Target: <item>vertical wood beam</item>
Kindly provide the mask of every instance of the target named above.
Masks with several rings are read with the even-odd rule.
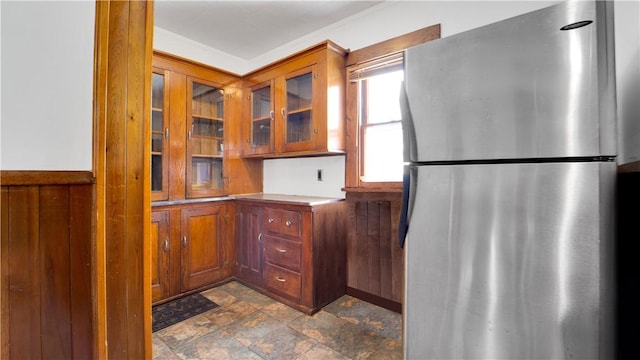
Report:
[[[112,358],[151,358],[151,334],[150,257],[148,240],[150,221],[150,208],[149,160],[150,106],[153,15],[153,2],[121,1],[106,2],[98,1],[96,7],[96,42],[94,76],[94,173],[96,180],[95,216],[96,220],[95,274],[96,324],[96,357],[101,359]]]

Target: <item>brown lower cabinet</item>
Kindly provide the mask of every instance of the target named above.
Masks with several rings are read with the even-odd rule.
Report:
[[[308,314],[313,313],[332,301],[345,294],[346,284],[345,201],[317,205],[266,201],[240,200],[236,203],[237,265],[237,279],[248,285],[282,302]]]
[[[229,200],[204,204],[192,204],[154,207],[152,214],[151,239],[152,267],[152,303],[161,302],[227,279],[233,276],[235,269],[235,251],[233,218],[234,206]]]

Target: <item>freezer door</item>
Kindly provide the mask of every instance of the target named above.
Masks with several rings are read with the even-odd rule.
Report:
[[[405,60],[405,83],[410,110],[404,112],[413,118],[417,151],[411,155],[414,162],[528,158],[549,158],[615,155],[615,83],[613,53],[612,2],[570,1],[507,20],[424,44],[407,50]],[[561,27],[581,21],[594,21],[585,26],[563,31]]]
[[[570,163],[434,166],[417,167],[416,199],[411,216],[406,246],[404,321],[405,358],[413,359],[612,359],[612,355],[613,233],[613,207],[615,163]]]

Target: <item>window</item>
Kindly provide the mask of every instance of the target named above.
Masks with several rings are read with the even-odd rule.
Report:
[[[357,109],[350,109],[355,116],[358,130],[356,144],[358,160],[357,173],[358,186],[383,187],[393,186],[402,181],[403,169],[403,145],[400,104],[399,100],[402,83],[404,79],[403,57],[401,52],[383,58],[363,63],[348,70],[349,83],[356,100],[347,102]]]
[[[369,183],[376,182],[387,182],[402,181],[403,169],[403,145],[400,108],[399,103],[400,90],[404,76],[404,72],[401,64],[388,67],[382,71],[363,79],[358,80],[359,94],[358,108],[360,135],[359,133],[361,158],[360,181]]]
[[[347,85],[346,90],[346,116],[347,120],[346,139],[347,148],[345,190],[349,192],[374,192],[393,193],[402,191],[403,154],[403,142],[400,105],[400,91],[404,75],[404,49],[440,38],[440,25],[434,25],[350,52],[346,62]]]

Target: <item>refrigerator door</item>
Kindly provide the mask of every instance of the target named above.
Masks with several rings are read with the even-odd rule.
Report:
[[[615,155],[615,84],[613,55],[612,2],[570,1],[408,49],[405,58],[405,83],[409,106],[415,129],[417,154],[413,153],[410,160],[415,162],[531,158],[548,158],[610,156]],[[563,26],[581,21],[593,21],[587,25],[570,30],[560,30]]]
[[[417,167],[417,179],[412,179],[416,194],[406,246],[404,329],[405,358],[413,359],[612,359],[612,327],[613,242],[613,208],[615,162],[429,166]]]

